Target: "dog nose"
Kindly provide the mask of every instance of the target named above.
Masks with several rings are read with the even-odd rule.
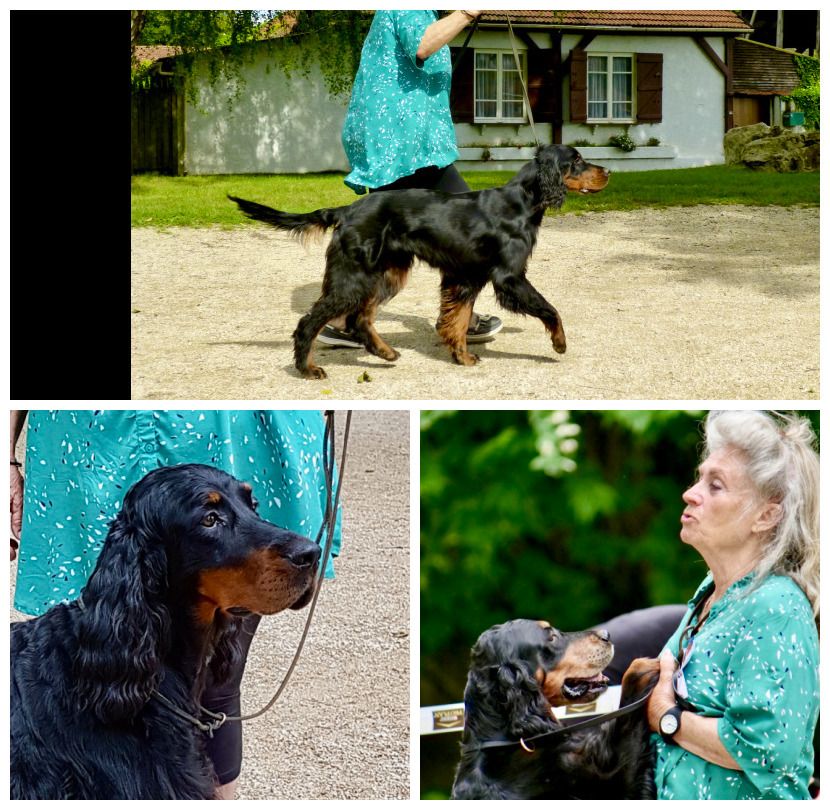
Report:
[[[321,555],[321,547],[309,541],[305,540],[302,544],[292,545],[284,556],[293,564],[299,568],[316,567]]]

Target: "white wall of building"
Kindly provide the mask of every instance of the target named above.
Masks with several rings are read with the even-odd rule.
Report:
[[[221,80],[211,89],[203,66],[193,77],[200,89],[197,104],[187,102],[185,170],[188,174],[295,173],[350,170],[339,138],[349,99],[331,97],[318,67],[312,67],[307,77],[296,71],[289,79],[274,63],[279,53],[264,49],[241,68],[245,82],[240,97],[229,106],[232,90]],[[632,153],[604,149],[595,156],[615,171],[699,166],[723,163],[725,84],[723,76],[690,37],[598,35],[585,50],[606,53],[663,53],[662,122],[653,124],[563,124],[562,143],[584,140],[601,147],[606,145],[610,136],[627,131],[639,146]],[[456,131],[461,155],[459,169],[515,169],[527,160],[527,148],[511,154],[509,148],[526,147],[535,143],[530,125],[500,124],[457,124]],[[475,44],[480,47],[511,49],[507,32],[478,31]],[[541,143],[553,142],[552,124],[536,124],[536,133]],[[577,34],[563,37],[563,60],[580,39]],[[726,48],[722,37],[708,37],[708,42],[722,59]],[[563,111],[567,120],[569,107],[569,81],[563,78]],[[539,47],[550,48],[551,36],[543,32],[533,35]],[[661,145],[651,150],[641,145],[656,137]],[[484,149],[489,151],[490,161],[478,159]],[[517,39],[517,49],[526,50],[526,45]],[[586,147],[581,149],[588,157],[592,150]]]
[[[348,99],[331,97],[318,67],[313,65],[307,78],[296,71],[289,79],[274,63],[276,57],[260,47],[260,52],[240,69],[245,80],[239,99],[228,105],[232,92],[222,80],[211,90],[204,66],[193,75],[200,89],[198,104],[187,103],[185,169],[188,174],[297,173],[331,171],[348,171],[348,164],[340,140]]]

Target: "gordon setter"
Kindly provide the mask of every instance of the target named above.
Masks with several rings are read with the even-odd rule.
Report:
[[[593,727],[539,741],[527,746],[480,747],[483,742],[518,741],[562,728],[551,707],[591,702],[608,687],[608,679],[601,673],[613,657],[613,646],[605,629],[564,634],[547,623],[521,619],[494,626],[481,635],[473,649],[465,696],[465,726],[461,748],[462,752],[452,791],[453,799],[532,799],[536,798],[581,799],[644,799],[656,797],[645,712],[637,711]],[[623,677],[621,706],[643,697],[658,679],[659,663],[651,659],[636,659]]]
[[[498,303],[510,311],[539,318],[549,333],[556,353],[565,353],[566,341],[560,315],[526,279],[527,265],[546,208],[561,208],[567,191],[596,192],[606,187],[610,172],[602,167],[586,163],[577,151],[569,146],[546,145],[504,187],[455,194],[419,189],[376,192],[347,206],[301,214],[286,213],[231,196],[246,216],[299,236],[334,228],[327,252],[322,294],[308,314],[301,319],[293,335],[295,366],[305,378],[324,378],[326,373],[313,362],[312,351],[316,336],[327,322],[342,316],[370,353],[392,362],[400,355],[380,337],[373,326],[378,305],[402,289],[416,257],[441,271],[439,334],[457,364],[473,365],[480,359],[468,351],[466,336],[475,300],[488,281],[493,284]]]
[[[236,640],[244,616],[302,608],[312,597],[321,548],[313,542],[259,518],[250,486],[208,465],[183,465],[153,470],[130,489],[109,532],[95,568],[79,600],[54,607],[43,616],[11,627],[11,798],[17,799],[212,799],[216,788],[212,766],[203,749],[205,733],[177,712],[200,719],[200,698],[208,676],[223,681],[238,651]]]

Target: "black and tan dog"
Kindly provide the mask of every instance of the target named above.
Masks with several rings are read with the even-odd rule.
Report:
[[[562,633],[545,622],[516,620],[492,627],[481,635],[473,649],[465,696],[465,726],[461,748],[462,752],[452,791],[453,799],[590,799],[654,798],[653,768],[648,745],[649,734],[643,709],[599,725],[542,741],[530,751],[521,745],[482,748],[480,744],[493,741],[517,741],[563,728],[552,712],[552,707],[593,701],[609,684],[602,672],[613,656],[613,646],[606,630]],[[637,659],[623,677],[621,707],[645,695],[657,679],[657,661]]]
[[[563,145],[544,146],[504,187],[453,194],[432,190],[413,189],[376,192],[346,207],[319,210],[305,214],[291,214],[231,196],[247,216],[299,236],[334,228],[328,249],[321,297],[300,321],[293,335],[295,366],[305,378],[325,378],[324,370],[312,362],[313,341],[327,322],[342,316],[370,353],[392,362],[400,355],[381,338],[373,326],[378,305],[395,295],[404,285],[415,257],[440,270],[441,298],[438,331],[456,363],[473,366],[479,358],[467,350],[466,336],[475,300],[487,283],[492,283],[499,304],[510,311],[539,318],[549,333],[556,353],[566,352],[565,334],[559,314],[526,279],[527,265],[546,208],[560,208],[568,191],[594,193],[606,187],[610,172],[602,167],[586,163],[575,149]]]
[[[109,532],[95,569],[78,601],[55,606],[41,617],[11,626],[11,799],[211,799],[217,782],[205,749],[206,735],[193,720],[205,719],[199,701],[209,678],[220,684],[238,655],[243,617],[302,608],[312,597],[321,548],[308,539],[275,526],[257,515],[251,487],[212,467],[190,464],[153,470],[129,490]]]

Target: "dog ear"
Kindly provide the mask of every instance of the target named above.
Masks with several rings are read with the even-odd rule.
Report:
[[[167,561],[162,542],[130,523],[123,510],[112,524],[95,569],[82,593],[78,635],[79,648],[74,663],[76,691],[81,708],[90,710],[101,722],[115,722],[133,717],[140,711],[160,681],[163,657],[169,644],[170,616],[160,597],[166,585]]]
[[[510,734],[519,737],[535,733],[541,733],[549,729],[551,721],[550,707],[542,692],[538,681],[526,662],[508,662],[499,667],[497,676],[502,694],[507,723],[507,728]]]
[[[558,209],[563,205],[567,193],[556,150],[549,147],[538,148],[534,162],[537,166],[537,179],[541,197],[547,207]]]

